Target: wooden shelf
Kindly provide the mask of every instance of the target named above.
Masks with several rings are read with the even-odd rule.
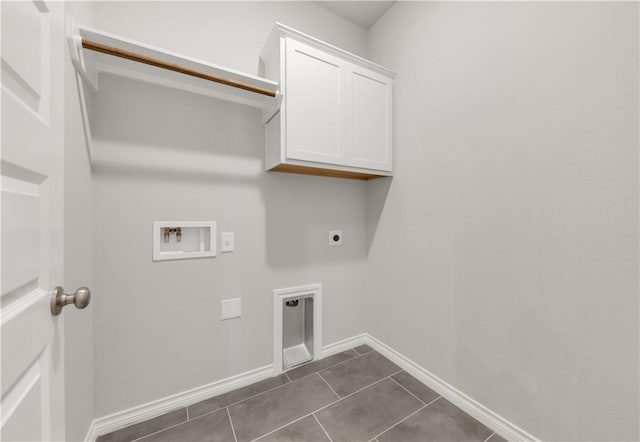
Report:
[[[266,118],[272,115],[279,106],[281,99],[276,82],[216,65],[139,42],[120,36],[72,23],[68,34],[71,56],[74,67],[93,91],[99,88],[99,73],[105,73],[132,78],[255,107],[261,108]]]

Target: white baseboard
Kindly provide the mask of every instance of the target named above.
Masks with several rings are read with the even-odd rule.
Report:
[[[263,367],[256,369],[180,393],[163,398],[106,416],[94,419],[91,424],[85,440],[91,442],[95,441],[98,436],[111,432],[135,423],[144,421],[163,414],[175,409],[190,405],[202,400],[266,379],[274,375],[273,365],[268,365]],[[367,334],[361,334],[323,347],[321,357],[326,357],[365,343]]]
[[[255,383],[273,376],[273,365],[271,364],[250,371],[172,395],[102,417],[94,419],[89,429],[86,441],[93,442],[100,435],[109,433],[132,424],[144,421],[166,413],[175,409],[187,406],[208,398],[212,397]]]
[[[330,356],[355,347],[366,343],[368,338],[368,334],[365,333],[358,335],[327,345],[322,348],[322,358]]]
[[[473,417],[504,438],[510,441],[531,441],[538,442],[538,439],[481,404],[411,360],[367,333],[366,343],[410,374],[435,391],[443,397]]]
[[[85,442],[92,442],[96,440],[99,435],[96,430],[96,419],[92,420],[92,421],[85,437]]]
[[[540,441],[533,436],[463,393],[398,352],[367,333],[363,333],[322,347],[322,357],[326,357],[366,343],[429,387],[498,434],[510,441]],[[99,435],[108,433],[135,423],[144,421],[171,411],[197,402],[271,377],[274,373],[273,365],[268,365],[256,369],[183,392],[176,394],[93,420],[86,437],[86,442],[94,442]]]

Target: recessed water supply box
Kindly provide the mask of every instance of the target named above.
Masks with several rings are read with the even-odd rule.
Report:
[[[211,257],[216,256],[216,222],[211,221],[205,222],[170,221],[168,222],[153,222],[153,261],[185,259]]]
[[[284,371],[304,363],[321,358],[322,288],[320,284],[275,290],[274,295],[274,366],[277,373]]]

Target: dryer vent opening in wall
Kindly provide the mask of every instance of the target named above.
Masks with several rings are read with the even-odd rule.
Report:
[[[284,301],[283,316],[283,368],[288,369],[313,359],[314,352],[313,333],[313,295],[308,295],[304,297],[292,300]]]
[[[278,373],[309,361],[321,358],[321,353],[322,295],[322,289],[320,283],[308,286],[274,290],[274,370]]]

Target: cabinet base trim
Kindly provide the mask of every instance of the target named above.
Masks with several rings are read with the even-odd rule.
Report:
[[[292,173],[310,175],[339,178],[362,180],[369,180],[386,177],[386,175],[379,175],[367,173],[348,171],[335,170],[320,168],[305,166],[286,164],[281,164],[268,171],[277,172]]]

